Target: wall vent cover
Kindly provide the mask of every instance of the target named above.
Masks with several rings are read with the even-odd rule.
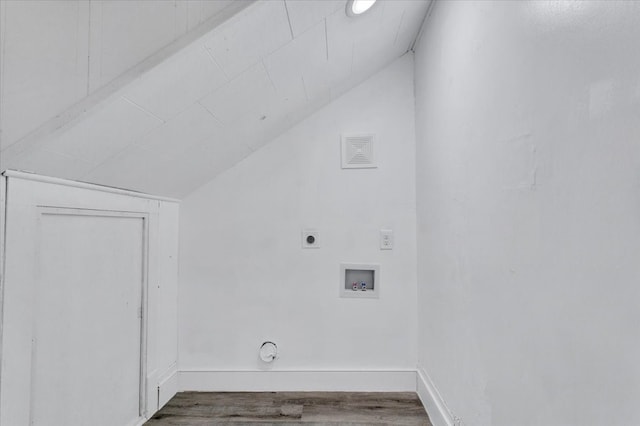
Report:
[[[342,168],[373,168],[377,167],[374,158],[374,134],[349,134],[347,135],[342,135]]]

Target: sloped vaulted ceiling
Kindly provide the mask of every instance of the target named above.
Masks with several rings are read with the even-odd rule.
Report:
[[[408,51],[416,37],[428,8],[428,1],[380,0],[368,13],[357,18],[350,18],[344,13],[346,0],[266,0],[253,3],[150,69],[111,93],[84,113],[55,130],[38,138],[24,138],[2,150],[1,168],[24,169],[43,174],[132,189],[167,196],[182,197],[247,156],[273,138]]]

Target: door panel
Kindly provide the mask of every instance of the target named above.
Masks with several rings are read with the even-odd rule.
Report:
[[[36,278],[32,368],[31,425],[127,425],[135,423],[140,414],[141,331],[141,313],[145,255],[145,218],[110,212],[88,212],[60,209],[43,209],[39,218],[38,268]]]

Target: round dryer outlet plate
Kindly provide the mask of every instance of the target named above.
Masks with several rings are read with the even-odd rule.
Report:
[[[315,229],[302,229],[302,248],[319,248],[320,246],[319,232]]]

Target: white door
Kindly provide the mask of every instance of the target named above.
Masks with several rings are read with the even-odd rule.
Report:
[[[130,425],[137,422],[141,413],[141,374],[142,304],[145,264],[145,218],[135,214],[65,209],[40,208],[39,222],[38,263],[36,279],[31,381],[31,425],[92,425],[99,426]]]
[[[158,394],[170,397],[175,375],[177,354],[175,294],[176,290],[177,205],[164,208],[165,204],[135,193],[17,172],[7,172],[6,187],[0,187],[0,198],[7,201],[0,210],[1,234],[0,245],[0,312],[0,426],[126,426],[140,424],[158,409]],[[165,381],[169,384],[159,392],[157,387]]]

